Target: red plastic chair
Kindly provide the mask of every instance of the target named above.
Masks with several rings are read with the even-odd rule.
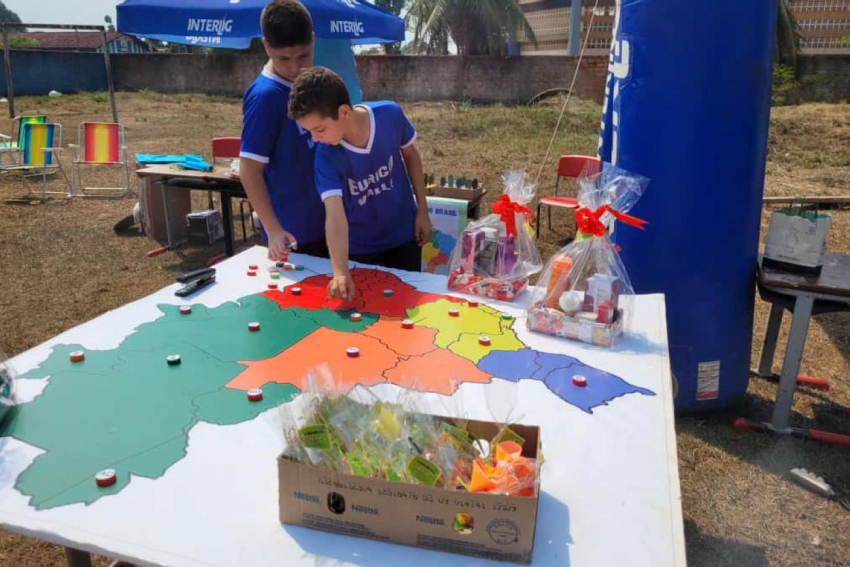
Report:
[[[237,137],[219,137],[212,140],[212,150],[213,162],[215,165],[217,158],[228,159],[235,159],[239,157],[241,145],[241,138]],[[245,212],[244,208],[247,204],[250,214],[250,219],[252,231],[256,232],[256,228],[253,218],[253,209],[247,199],[240,199],[240,214],[243,236],[243,241],[247,243],[247,234],[245,220]]]
[[[238,137],[219,137],[212,140],[212,153],[214,163],[217,158],[234,159],[239,157],[241,143],[241,139]]]
[[[552,208],[559,208],[574,209],[578,207],[578,200],[574,198],[557,196],[562,178],[578,178],[588,167],[588,172],[596,173],[601,170],[601,160],[597,157],[574,155],[564,155],[559,158],[554,194],[552,197],[542,197],[538,203],[537,212],[537,237],[539,238],[541,219],[541,207],[548,206],[548,227],[551,231]]]

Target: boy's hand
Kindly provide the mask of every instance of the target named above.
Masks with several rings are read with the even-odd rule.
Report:
[[[355,294],[355,286],[349,271],[345,273],[340,275],[334,275],[329,283],[327,287],[329,297],[341,299],[346,302],[352,300]]]
[[[283,261],[287,260],[289,254],[292,249],[297,249],[297,243],[295,237],[290,233],[282,229],[278,232],[268,234],[268,255],[270,260],[275,261]]]
[[[430,240],[432,231],[432,224],[430,219],[427,210],[421,210],[417,213],[415,221],[415,240],[420,247],[422,246]]]

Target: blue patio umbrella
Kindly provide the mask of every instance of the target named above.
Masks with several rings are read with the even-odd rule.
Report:
[[[117,9],[117,27],[120,32],[147,38],[176,43],[212,47],[246,49],[253,38],[261,37],[260,13],[269,0],[125,0]],[[321,39],[346,40],[356,44],[386,43],[404,41],[404,20],[363,0],[301,0],[312,16],[316,36]]]

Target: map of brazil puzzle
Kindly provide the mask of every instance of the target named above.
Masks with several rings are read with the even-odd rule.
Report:
[[[352,273],[358,291],[354,301],[345,304],[327,298],[328,262],[313,260],[303,272],[283,272],[277,289],[269,289],[265,260],[257,276],[245,277],[245,260],[238,257],[225,263],[233,281],[214,286],[230,297],[207,305],[202,294],[182,304],[192,308],[180,310],[181,301],[146,302],[147,315],[136,325],[124,318],[124,329],[100,347],[65,339],[74,335],[73,330],[54,341],[33,363],[17,361],[19,387],[25,393],[32,387],[2,431],[5,437],[36,452],[2,488],[16,493],[15,501],[33,514],[89,509],[130,489],[136,479],[166,482],[173,468],[191,454],[193,430],[202,425],[229,428],[248,425],[276,406],[297,400],[304,374],[325,363],[344,389],[392,385],[411,388],[425,395],[453,396],[458,388],[485,387],[499,380],[530,388],[579,420],[590,420],[602,409],[641,400],[655,404],[662,390],[618,370],[629,365],[597,365],[593,349],[540,349],[538,344],[561,345],[548,338],[531,338],[516,306],[478,303],[439,290],[437,276],[411,276],[370,267],[355,268]],[[118,482],[104,489],[93,482],[96,473],[114,468]],[[262,401],[249,401],[247,391],[262,388]],[[526,421],[540,424],[545,436],[547,420],[530,414]],[[586,387],[573,385],[574,374],[586,377]],[[252,248],[250,257],[254,263],[265,250]],[[70,360],[78,350],[85,353],[82,361]],[[351,347],[359,350],[359,357],[346,355]],[[259,323],[259,330],[249,330],[250,323]],[[167,360],[179,355],[179,364]]]

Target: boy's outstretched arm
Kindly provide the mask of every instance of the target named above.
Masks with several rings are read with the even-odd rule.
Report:
[[[326,235],[332,266],[333,276],[328,286],[328,293],[330,297],[349,301],[354,297],[355,289],[348,265],[349,253],[349,228],[341,195],[327,197],[324,201],[326,212]]]
[[[274,211],[271,203],[263,172],[265,164],[242,156],[240,162],[240,178],[249,200],[252,206],[257,213],[268,236],[269,258],[273,260],[285,259],[289,252],[286,244],[295,243],[295,237],[284,229],[280,224]]]
[[[413,187],[418,208],[415,223],[415,231],[414,236],[418,246],[422,246],[431,239],[432,224],[428,212],[423,164],[420,154],[415,144],[411,144],[401,148],[402,155],[407,173]]]

